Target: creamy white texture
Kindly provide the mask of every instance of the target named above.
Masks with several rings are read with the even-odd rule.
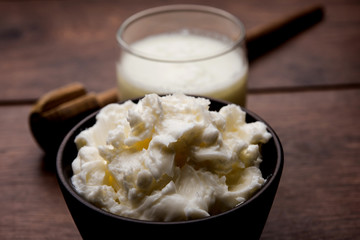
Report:
[[[124,99],[129,99],[142,96],[147,93],[157,93],[164,94],[178,92],[214,97],[230,101],[241,105],[245,105],[246,85],[248,66],[244,51],[239,47],[228,51],[231,46],[231,41],[220,35],[216,38],[198,34],[194,34],[189,31],[184,30],[179,32],[162,34],[150,36],[135,42],[130,47],[140,54],[155,59],[166,60],[164,61],[158,61],[146,59],[124,51],[120,60],[117,65],[117,71],[120,96]],[[190,61],[195,59],[203,59],[196,61]]]
[[[209,111],[209,100],[177,94],[160,97],[154,93],[146,96],[138,104],[128,101],[122,104],[111,104],[102,109],[97,116],[97,121],[95,125],[83,131],[77,136],[75,141],[79,150],[78,155],[72,164],[73,172],[72,182],[77,192],[89,201],[103,209],[122,216],[150,221],[174,221],[201,218],[228,210],[243,202],[265,183],[259,168],[261,160],[259,145],[268,141],[271,137],[263,122],[245,123],[245,112],[235,105],[227,105],[218,112]]]

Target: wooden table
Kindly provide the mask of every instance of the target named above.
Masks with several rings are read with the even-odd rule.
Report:
[[[360,158],[358,152],[360,148],[360,3],[354,0],[319,1],[325,6],[325,17],[322,22],[294,37],[272,51],[251,62],[249,82],[248,108],[266,119],[276,130],[283,144],[285,156],[285,166],[276,198],[261,239],[360,239]],[[165,4],[161,1],[130,0],[118,1],[0,1],[0,8],[0,226],[0,239],[80,239],[79,235],[61,195],[54,172],[44,162],[50,160],[34,142],[28,126],[28,115],[32,105],[38,97],[50,90],[75,81],[81,82],[90,90],[98,92],[115,86],[115,63],[119,52],[115,37],[115,33],[121,22],[130,15],[143,9]],[[313,1],[245,1],[227,0],[217,1],[185,0],[181,3],[195,3],[211,5],[228,11],[242,19],[247,29],[261,25],[301,8],[310,5]],[[177,3],[171,0],[165,3]]]

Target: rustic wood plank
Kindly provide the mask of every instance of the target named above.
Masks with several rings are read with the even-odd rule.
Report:
[[[248,108],[256,112],[269,122],[278,133],[284,147],[285,161],[283,175],[271,213],[263,234],[262,239],[331,239],[357,239],[360,233],[360,209],[359,205],[360,193],[360,165],[358,153],[360,146],[360,89],[351,90],[273,94],[250,95]]]
[[[0,80],[2,87],[0,91],[0,102],[32,101],[49,90],[80,80],[89,90],[102,91],[116,85],[115,66],[119,51],[115,38],[116,31],[122,21],[132,14],[143,9],[165,4],[161,1],[127,1],[26,1],[0,2]],[[326,12],[325,20],[252,63],[249,82],[250,90],[284,87],[312,86],[354,83],[360,84],[359,61],[357,61],[357,53],[360,49],[358,26],[360,22],[359,12],[360,4],[353,1],[323,1]],[[229,11],[242,19],[248,29],[275,20],[283,15],[312,4],[312,1],[293,1],[289,3],[278,1],[265,2],[259,1],[240,1],[226,0],[222,1],[188,0],[183,2],[211,5]],[[166,4],[177,3],[173,0]]]
[[[29,131],[27,123],[27,115],[30,110],[29,106],[18,106],[14,107],[0,107],[0,114],[0,178],[0,239],[80,239],[80,236],[74,224],[63,199],[57,183],[55,172],[48,169],[44,163],[44,155],[34,142]]]
[[[360,166],[358,154],[360,147],[360,92],[359,88],[360,78],[358,55],[360,47],[358,26],[360,22],[360,5],[357,1],[323,0],[326,12],[325,20],[251,63],[249,86],[248,108],[259,114],[273,126],[283,142],[285,155],[285,164],[283,176],[275,202],[261,239],[357,239],[360,233],[360,209],[358,204],[360,180],[359,174]],[[164,4],[162,0],[148,1],[125,0],[121,1],[0,1],[0,104],[0,198],[0,239],[81,239],[63,200],[56,181],[55,174],[44,163],[46,158],[32,139],[28,126],[27,119],[30,108],[28,104],[47,91],[74,81],[80,81],[90,90],[101,91],[115,86],[115,74],[114,65],[119,51],[114,36],[119,24],[133,13],[146,8]],[[255,27],[289,12],[308,5],[312,1],[280,1],[186,0],[182,2],[206,4],[228,10],[243,20],[247,28]],[[9,103],[15,103],[19,105],[5,106]],[[171,0],[167,4],[178,2]]]
[[[283,144],[285,156],[285,165],[277,196],[261,239],[331,239],[357,239],[360,227],[360,209],[358,204],[360,180],[359,174],[360,168],[358,153],[360,146],[360,125],[358,121],[360,117],[360,89],[355,90],[317,91],[271,94],[250,94],[248,108],[261,116],[274,127]],[[27,123],[27,115],[30,110],[29,106],[0,107],[0,192],[0,239],[79,239],[79,235],[63,200],[56,181],[55,174],[44,166],[44,155],[32,139]]]

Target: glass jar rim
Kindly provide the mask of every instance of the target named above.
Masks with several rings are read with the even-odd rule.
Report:
[[[176,63],[187,62],[201,61],[214,58],[223,55],[232,51],[244,42],[246,33],[245,28],[242,22],[236,17],[230,13],[224,10],[217,8],[209,6],[192,4],[174,4],[172,5],[168,5],[150,8],[136,13],[131,16],[124,21],[121,25],[117,32],[116,36],[118,43],[126,52],[130,53],[135,56],[145,59],[153,61],[166,62],[172,62]],[[230,21],[240,29],[241,34],[225,48],[223,50],[207,56],[188,59],[178,60],[166,59],[147,55],[147,54],[137,50],[134,48],[127,42],[123,39],[122,35],[132,23],[145,17],[159,14],[168,13],[170,12],[198,12],[211,14],[219,16]]]

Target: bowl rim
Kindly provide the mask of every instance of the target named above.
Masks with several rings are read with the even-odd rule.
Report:
[[[67,134],[60,145],[56,158],[56,173],[59,184],[63,186],[69,194],[79,202],[87,207],[100,214],[101,214],[124,221],[143,224],[165,225],[186,224],[205,221],[220,217],[245,207],[254,201],[265,191],[272,185],[271,183],[276,180],[276,176],[281,175],[284,162],[284,155],[282,145],[278,136],[272,127],[262,118],[260,116],[244,107],[237,105],[247,114],[248,114],[257,121],[261,121],[266,125],[267,129],[271,134],[273,139],[277,154],[276,165],[273,173],[266,178],[263,186],[248,199],[236,206],[230,209],[220,213],[202,218],[178,221],[156,221],[136,219],[115,214],[102,209],[94,205],[86,200],[76,192],[76,191],[69,183],[64,174],[64,171],[62,167],[63,157],[63,152],[70,139],[79,128],[84,124],[89,121],[97,115],[101,109],[98,110],[88,115],[74,126]],[[235,104],[230,102],[209,97],[193,95],[187,95],[187,96],[207,98],[211,102],[216,102],[222,104],[222,105]],[[141,100],[143,97],[129,99],[134,102]],[[129,100],[125,100],[116,102],[120,104]],[[164,96],[163,94],[158,96]]]

